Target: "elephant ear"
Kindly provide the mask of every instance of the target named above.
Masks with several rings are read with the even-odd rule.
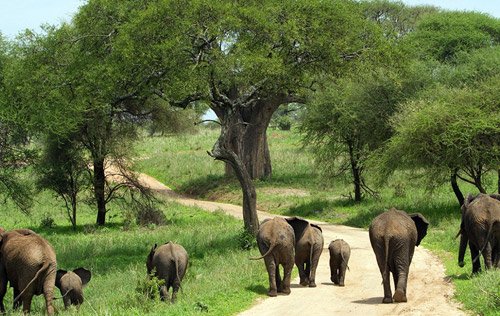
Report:
[[[82,282],[82,285],[85,285],[90,281],[91,277],[91,272],[88,270],[84,268],[81,267],[74,270],[72,271],[79,276]]]
[[[315,224],[309,224],[313,227],[319,229],[320,232],[322,232],[322,231],[321,227]]]
[[[419,245],[422,239],[426,236],[429,223],[423,215],[419,213],[412,213],[414,214],[409,214],[409,215],[414,222],[417,229],[417,237],[416,246],[420,246]]]
[[[68,272],[65,270],[59,269],[58,271],[57,269],[56,275],[55,286],[60,289],[61,287],[61,278]]]
[[[289,223],[287,224],[291,225],[294,231],[295,235],[295,241],[299,240],[302,236],[305,230],[309,226],[309,222],[305,220],[298,217],[290,217],[292,218],[288,218],[284,219]]]

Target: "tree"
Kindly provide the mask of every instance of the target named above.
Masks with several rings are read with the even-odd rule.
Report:
[[[374,192],[365,183],[366,162],[370,154],[390,138],[392,131],[387,119],[394,113],[397,103],[402,99],[402,92],[398,83],[399,79],[382,68],[372,69],[363,66],[355,75],[345,77],[334,82],[326,80],[325,87],[318,90],[314,99],[308,106],[301,130],[305,133],[304,142],[315,149],[316,159],[321,169],[329,176],[335,177],[348,175],[354,187],[354,201],[361,201],[363,191],[373,194]]]
[[[134,175],[125,169],[125,159],[130,142],[134,139],[138,118],[147,117],[150,113],[143,92],[151,86],[144,84],[158,77],[147,67],[137,67],[123,60],[122,50],[112,48],[116,38],[116,28],[127,18],[129,8],[123,5],[109,6],[107,1],[96,1],[91,4],[84,6],[76,16],[72,24],[63,24],[60,28],[47,27],[42,35],[28,32],[20,39],[15,48],[16,60],[9,81],[14,92],[9,111],[28,121],[31,130],[52,135],[65,142],[79,142],[88,154],[82,156],[89,159],[92,166],[93,190],[97,208],[97,225],[105,225],[107,211],[106,204],[113,199],[122,197],[121,190],[126,188],[132,194],[139,191],[146,199],[151,198],[150,192],[139,183]],[[115,172],[106,173],[112,163]],[[116,182],[115,171],[120,174],[120,182]]]
[[[41,160],[37,165],[37,174],[39,175],[38,186],[43,189],[49,189],[55,192],[65,203],[68,216],[74,230],[77,226],[77,213],[78,195],[90,185],[89,169],[85,158],[84,157],[82,145],[78,142],[76,137],[68,137],[62,138],[56,135],[48,135],[46,141],[44,153]]]
[[[27,147],[27,134],[25,129],[14,121],[12,114],[6,110],[10,101],[10,90],[6,79],[12,60],[10,53],[10,43],[7,42],[0,32],[0,196],[5,200],[9,199],[14,202],[17,207],[24,212],[28,212],[32,204],[31,191],[29,186],[23,178],[20,171],[26,167],[34,159],[34,152]]]
[[[406,43],[415,56],[427,64],[432,69],[429,73],[437,84],[432,86],[413,102],[402,104],[400,112],[394,119],[395,135],[388,144],[385,153],[386,166],[409,168],[424,167],[431,182],[450,181],[451,185],[459,203],[463,203],[464,198],[458,184],[458,179],[474,184],[480,192],[485,192],[482,177],[489,169],[498,170],[498,89],[494,88],[498,83],[497,67],[500,61],[500,52],[498,44],[500,39],[500,20],[478,13],[454,12],[442,12],[426,15],[417,26],[416,30],[405,38]]]
[[[487,94],[488,89],[474,91],[469,88],[455,89],[444,87],[439,87],[427,92],[427,96],[405,105],[401,113],[393,118],[394,126],[396,132],[387,145],[385,155],[390,158],[386,161],[386,166],[397,166],[410,169],[425,168],[427,177],[434,182],[445,181],[451,178],[452,187],[459,203],[463,204],[464,198],[457,184],[457,178],[475,185],[481,193],[486,193],[482,180],[483,175],[492,168],[497,168],[500,163],[500,119],[496,102],[489,103],[490,99]],[[496,84],[500,83],[496,78]]]

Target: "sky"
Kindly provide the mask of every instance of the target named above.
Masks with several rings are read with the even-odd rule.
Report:
[[[0,32],[5,36],[12,39],[20,32],[27,28],[39,31],[39,26],[46,23],[57,25],[64,21],[69,22],[80,6],[86,3],[86,0],[0,0]],[[412,5],[429,4],[452,10],[467,10],[483,12],[487,13],[495,17],[500,18],[500,0],[402,0],[405,4]]]

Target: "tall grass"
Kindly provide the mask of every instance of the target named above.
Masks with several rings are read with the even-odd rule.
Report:
[[[247,260],[251,256],[255,256],[258,252],[255,248],[249,251],[242,250],[239,240],[242,230],[241,222],[221,213],[209,213],[196,208],[191,208],[168,202],[163,209],[168,221],[166,226],[134,227],[124,230],[122,215],[115,208],[119,205],[112,205],[109,223],[105,227],[97,228],[93,225],[96,212],[89,208],[81,207],[78,231],[72,230],[63,210],[48,193],[42,193],[37,198],[38,204],[29,216],[24,215],[6,205],[0,206],[2,217],[2,226],[8,229],[27,227],[37,231],[51,243],[57,254],[58,267],[66,270],[84,266],[92,271],[92,278],[84,291],[85,301],[80,309],[72,308],[62,314],[75,315],[193,315],[202,313],[209,315],[231,315],[248,307],[256,297],[266,295],[267,277],[263,263]],[[176,305],[149,298],[136,289],[146,278],[146,257],[154,243],[162,244],[169,241],[174,241],[184,246],[191,258]],[[32,312],[36,314],[44,312],[44,297],[38,296],[33,301]],[[5,303],[8,309],[11,305],[13,295],[10,289],[6,296]],[[42,221],[47,222],[48,217],[52,219],[55,225],[43,228],[39,226]],[[56,300],[55,305],[59,312],[63,310],[63,300]],[[56,297],[62,296],[56,288]]]

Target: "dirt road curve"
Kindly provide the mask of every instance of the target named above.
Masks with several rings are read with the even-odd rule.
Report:
[[[390,304],[382,304],[383,290],[381,283],[381,276],[376,263],[375,257],[371,248],[367,231],[361,229],[344,226],[327,224],[323,222],[311,221],[317,224],[322,228],[325,241],[325,247],[319,263],[316,278],[317,288],[301,287],[297,279],[292,281],[292,293],[288,296],[281,296],[263,299],[255,303],[254,306],[239,315],[360,315],[364,316],[373,315],[465,315],[460,309],[459,305],[451,300],[453,293],[453,286],[445,280],[444,268],[440,261],[428,251],[421,247],[417,247],[410,269],[410,277],[407,291],[408,303]],[[350,244],[352,252],[344,288],[335,286],[330,280],[328,244],[333,240],[341,237]],[[182,204],[190,206],[196,206],[210,211],[221,210],[237,218],[242,218],[241,206],[190,199],[177,194],[155,179],[146,175],[141,175],[140,180],[159,193],[173,199]],[[259,220],[276,216],[265,212],[259,212]]]

